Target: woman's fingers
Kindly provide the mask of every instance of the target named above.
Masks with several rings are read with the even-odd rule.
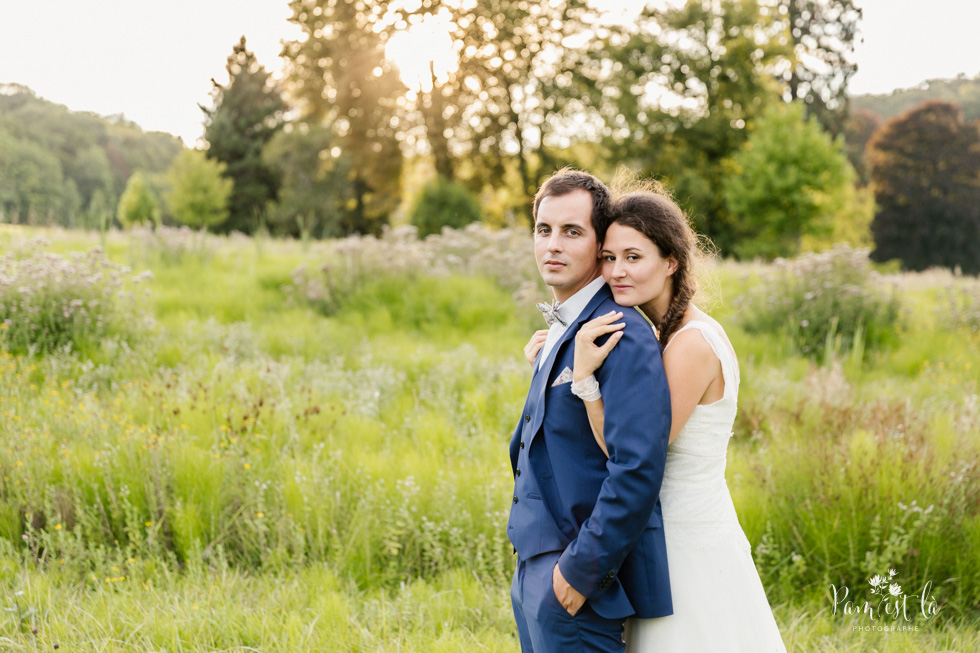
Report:
[[[618,331],[613,333],[602,346],[598,347],[604,358],[609,355],[608,354],[616,345],[620,341],[623,334],[622,331]]]
[[[602,335],[623,329],[625,327],[625,323],[617,323],[615,324],[611,324],[593,327],[587,331],[594,341],[594,339]]]
[[[625,323],[617,323],[615,324],[609,324],[595,325],[588,327],[583,327],[577,335],[578,343],[594,343],[597,338],[610,333],[617,332],[625,328]]]
[[[607,325],[622,317],[623,313],[620,311],[613,311],[593,319],[583,325],[582,329],[586,329],[595,326]]]

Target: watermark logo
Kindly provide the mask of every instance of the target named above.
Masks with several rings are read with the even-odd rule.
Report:
[[[861,602],[856,596],[852,597],[849,587],[831,585],[832,599],[832,615],[841,612],[845,615],[852,616],[858,621],[853,630],[892,631],[918,631],[918,625],[909,625],[912,620],[919,617],[928,620],[937,615],[941,609],[931,592],[933,581],[927,581],[919,594],[908,595],[897,581],[897,571],[890,568],[887,574],[875,574],[869,580],[871,599]]]

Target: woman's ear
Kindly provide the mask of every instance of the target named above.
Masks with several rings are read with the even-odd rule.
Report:
[[[679,262],[674,256],[670,256],[667,260],[668,267],[667,268],[668,276],[674,274],[678,268]]]

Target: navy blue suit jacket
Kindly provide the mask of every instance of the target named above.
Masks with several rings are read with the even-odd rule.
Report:
[[[558,564],[565,579],[586,597],[595,612],[606,618],[655,617],[672,614],[663,526],[659,498],[671,422],[669,392],[662,362],[660,345],[641,313],[616,305],[607,286],[601,288],[535,371],[521,418],[509,444],[515,487],[507,533],[522,560],[547,552],[562,551]],[[609,453],[608,459],[595,441],[582,400],[570,393],[570,383],[553,384],[564,369],[573,369],[574,337],[583,322],[614,310],[623,310],[623,337],[596,373],[605,405],[604,435]]]

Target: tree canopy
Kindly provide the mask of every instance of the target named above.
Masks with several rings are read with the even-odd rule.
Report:
[[[204,152],[197,150],[184,150],[175,160],[168,173],[170,189],[166,199],[170,212],[176,220],[193,228],[204,229],[224,223],[228,215],[228,201],[233,189],[233,181],[223,175],[226,169],[225,164],[207,158]]]
[[[0,209],[1,221],[69,226],[94,226],[89,218],[93,211],[115,213],[116,202],[131,175],[138,170],[148,175],[163,173],[182,147],[178,138],[157,132],[147,133],[121,116],[102,117],[86,112],[76,112],[38,97],[28,87],[12,84],[0,84]]]
[[[139,171],[130,176],[125,189],[119,200],[117,211],[117,219],[125,229],[136,225],[148,224],[152,226],[156,225],[160,219],[160,211],[158,199],[146,182]]]
[[[743,147],[730,160],[723,190],[727,207],[740,226],[735,252],[744,258],[790,256],[798,254],[803,237],[832,231],[834,216],[843,211],[848,198],[847,189],[853,185],[855,174],[847,159],[840,142],[833,141],[821,128],[815,118],[805,119],[803,105],[795,103],[787,106],[775,105],[757,122]]]
[[[980,122],[966,123],[958,107],[948,103],[930,102],[889,121],[874,135],[868,145],[868,156],[879,210],[871,226],[876,244],[871,256],[876,260],[900,259],[906,269],[920,270],[933,266],[958,267],[970,274],[980,273]]]
[[[385,31],[376,31],[372,28],[379,24],[380,9],[373,11],[369,5],[359,0],[300,0],[290,4],[294,12],[290,20],[301,28],[303,35],[299,40],[284,44],[283,54],[288,63],[288,87],[303,121],[326,125],[332,130],[338,146],[350,160],[349,184],[352,190],[351,199],[342,208],[341,228],[346,232],[378,233],[400,201],[400,181],[403,159],[397,136],[399,122],[396,117],[397,99],[405,90],[384,54]]]
[[[213,106],[203,107],[208,159],[222,163],[233,182],[227,219],[217,224],[218,209],[189,219],[177,200],[168,203],[173,217],[248,232],[266,225],[276,234],[323,237],[378,232],[392,220],[441,225],[440,202],[450,197],[466,198],[467,212],[496,225],[527,222],[533,190],[556,168],[573,164],[610,179],[619,166],[666,184],[702,233],[725,255],[773,257],[846,239],[856,244],[869,240],[873,179],[881,209],[874,226],[878,255],[884,257],[902,229],[889,226],[916,192],[918,212],[946,234],[971,234],[971,150],[943,142],[947,138],[973,144],[971,121],[980,102],[977,80],[961,78],[854,104],[865,108],[851,112],[847,92],[862,12],[852,0],[688,0],[682,3],[648,3],[632,21],[618,21],[591,0],[408,0],[374,4],[358,0],[294,0],[288,4],[300,36],[283,44],[284,71],[275,78],[258,62],[242,37],[226,60],[227,84],[213,83]],[[0,220],[94,226],[113,214],[125,184],[171,198],[162,175],[182,147],[174,138],[144,133],[123,119],[72,113],[11,85],[0,87]],[[880,112],[935,91],[965,107],[966,120],[936,119],[929,125],[882,126]],[[932,181],[933,199],[899,183],[902,167]],[[407,202],[429,184],[425,216]],[[935,161],[947,174],[924,174],[925,161]],[[199,164],[184,156],[174,170],[194,169]],[[949,256],[968,269],[967,250]],[[911,254],[902,253],[907,266],[919,265]],[[216,176],[200,168],[201,182]],[[874,166],[866,151],[875,142]]]

